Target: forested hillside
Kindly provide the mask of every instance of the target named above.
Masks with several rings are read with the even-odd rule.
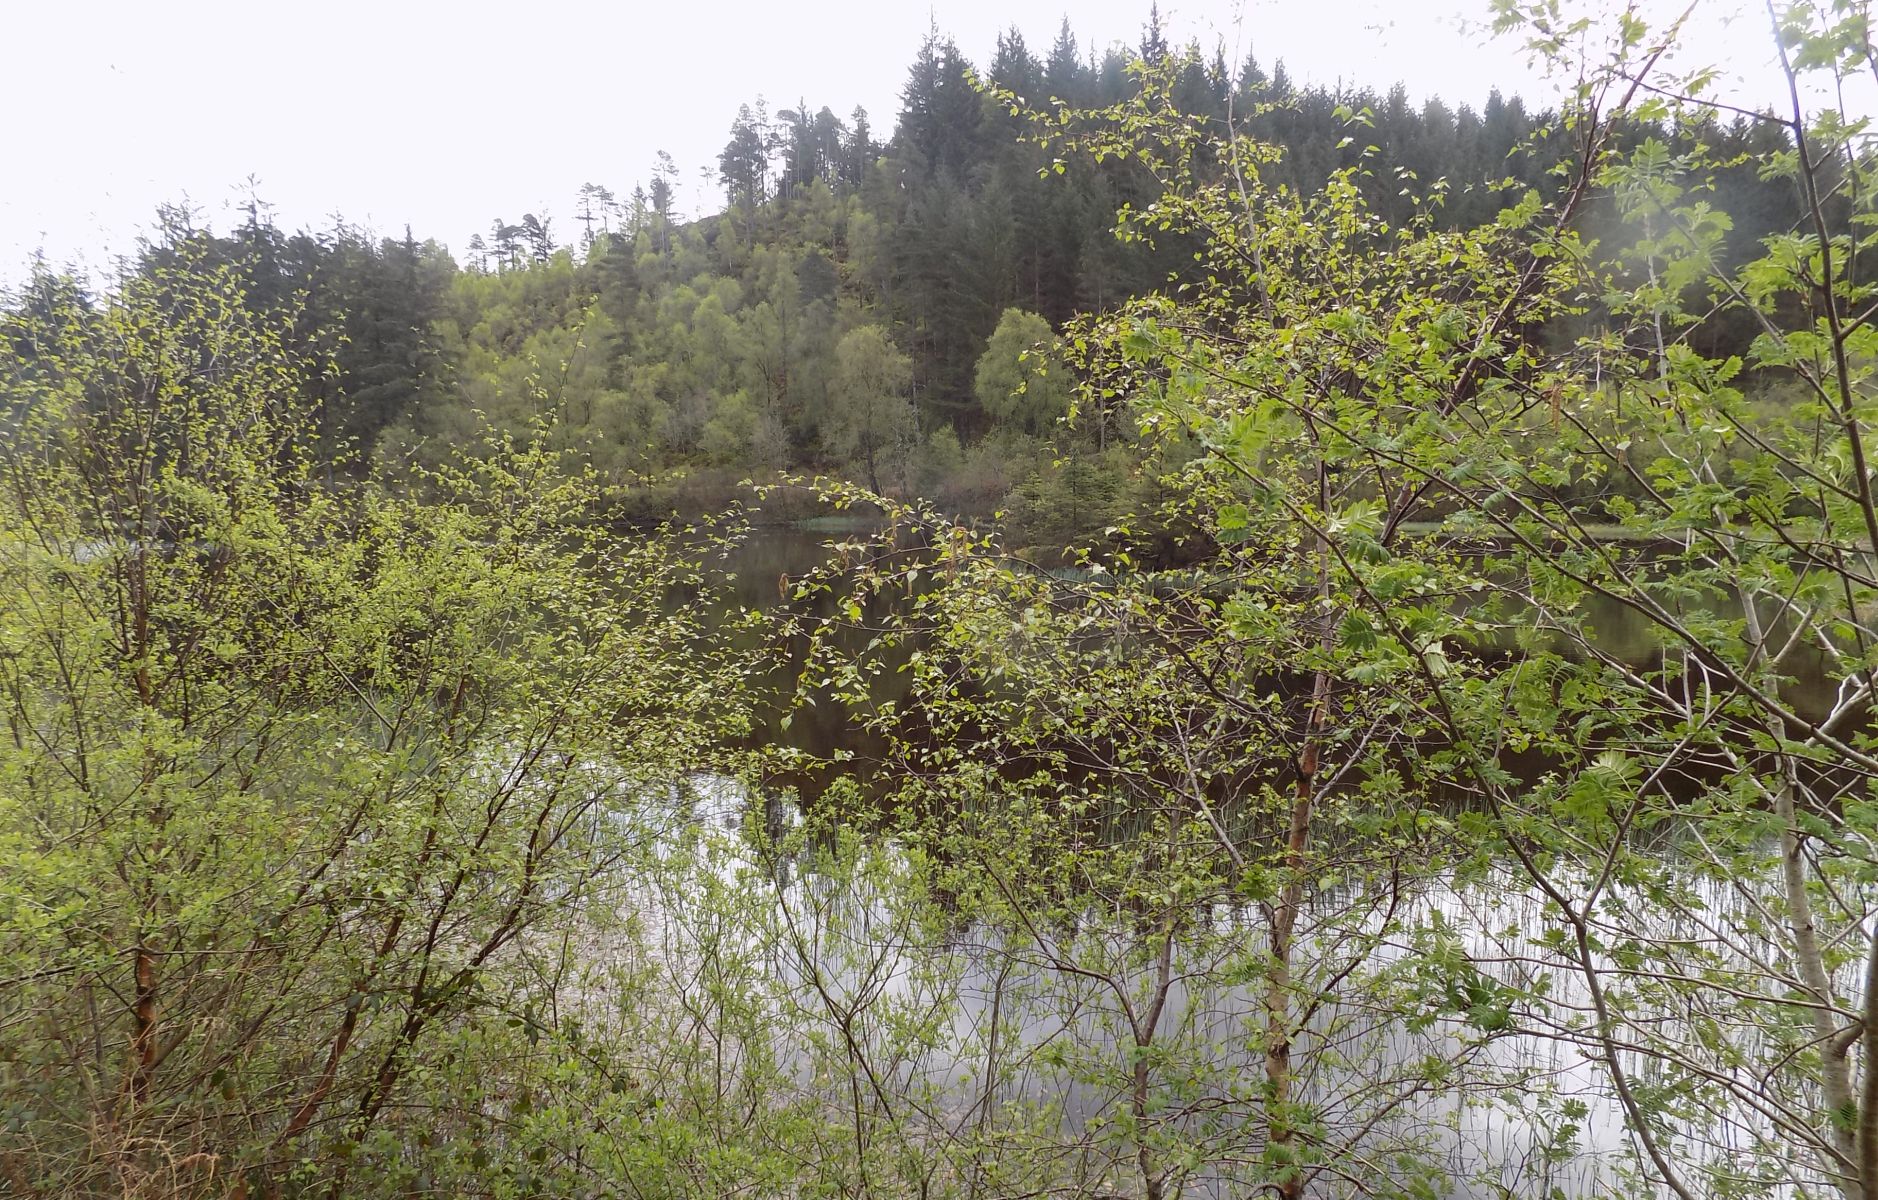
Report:
[[[1152,12],[1137,46],[1082,47],[1068,22],[1041,54],[1010,30],[989,63],[973,64],[936,32],[917,50],[891,132],[882,141],[863,110],[845,119],[807,100],[771,112],[760,99],[738,109],[717,164],[725,206],[715,218],[683,222],[673,210],[677,168],[663,155],[643,186],[586,185],[562,217],[498,218],[457,255],[411,232],[384,239],[350,226],[287,233],[255,201],[240,227],[219,235],[192,229],[186,212],[168,212],[139,269],[156,272],[187,246],[239,268],[258,307],[303,298],[297,347],[331,360],[307,397],[327,460],[355,455],[393,468],[435,464],[484,422],[575,451],[647,515],[723,504],[738,480],[781,472],[827,473],[969,513],[1006,509],[1034,542],[1060,542],[1144,503],[1126,406],[1091,403],[1067,426],[1072,391],[1060,334],[1078,314],[1101,314],[1146,291],[1198,283],[1194,238],[1172,231],[1116,237],[1117,213],[1154,215],[1159,186],[1136,160],[1047,150],[1011,109],[1014,103],[1102,110],[1125,103],[1140,87],[1130,61],[1169,66],[1182,112],[1281,149],[1259,172],[1262,186],[1306,194],[1346,168],[1372,211],[1395,226],[1422,218],[1452,230],[1484,223],[1531,192],[1549,197],[1570,150],[1556,117],[1494,92],[1479,109],[1384,91],[1295,86],[1283,67],[1168,44]],[[1743,245],[1781,225],[1787,193],[1757,176],[1746,156],[1778,147],[1780,131],[1742,118],[1669,130],[1658,116],[1629,129],[1705,147],[1715,163],[1716,206],[1732,214]],[[1738,350],[1752,330],[1717,321],[1710,340]]]

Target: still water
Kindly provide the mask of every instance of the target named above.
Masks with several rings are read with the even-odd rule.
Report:
[[[644,806],[669,871],[639,872],[627,887],[641,935],[610,950],[667,980],[733,985],[762,1012],[762,1039],[708,1037],[734,1046],[720,1073],[779,1057],[793,1102],[818,1101],[841,1122],[860,1103],[872,1138],[891,1135],[932,1156],[1053,1163],[1049,1193],[1113,1197],[1146,1195],[1138,1150],[1148,1144],[1161,1195],[1219,1200],[1257,1194],[1272,1175],[1259,1159],[1266,1145],[1261,968],[1268,933],[1255,910],[1217,906],[1192,914],[1163,960],[1159,931],[1093,908],[1078,921],[1041,928],[978,920],[933,927],[931,909],[899,889],[910,884],[902,847],[876,842],[847,857],[790,840],[793,810],[728,779],[701,775]],[[1565,966],[1533,951],[1552,917],[1538,892],[1509,873],[1460,885],[1439,878],[1330,890],[1315,895],[1300,946],[1301,996],[1323,986],[1329,1001],[1312,1013],[1295,1040],[1296,1099],[1312,1111],[1312,1140],[1323,1148],[1307,1196],[1602,1197],[1658,1194],[1638,1177],[1606,1074],[1569,1014],[1585,1008],[1584,990]],[[1430,941],[1457,940],[1484,970],[1528,988],[1547,977],[1548,1003],[1521,1009],[1505,1028],[1488,1034],[1453,1013],[1423,1014],[1409,1006]],[[1777,1133],[1762,1116],[1742,1110],[1686,1127],[1692,1155],[1711,1160],[1748,1155]],[[700,902],[701,875],[743,898],[735,914]],[[698,985],[678,1006],[707,1026],[711,989]],[[980,1195],[1028,1194],[986,1167]],[[1702,885],[1716,911],[1739,905],[1726,887]],[[1775,1179],[1749,1195],[1798,1195]],[[1139,1109],[1134,1063],[1149,1061]],[[1634,1054],[1625,1065],[1642,1080],[1651,1066]]]

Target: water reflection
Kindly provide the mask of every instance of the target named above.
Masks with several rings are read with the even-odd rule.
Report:
[[[926,892],[903,848],[873,836],[845,846],[801,839],[793,805],[719,777],[699,776],[644,809],[670,868],[625,881],[645,943],[685,1012],[709,1012],[709,990],[735,984],[762,1009],[763,1046],[739,1042],[723,1070],[770,1057],[782,1062],[794,1102],[815,1102],[838,1123],[865,1119],[870,1137],[894,1137],[982,1176],[966,1194],[1011,1194],[1014,1161],[1078,1195],[1141,1195],[1140,1147],[1147,1146],[1164,1196],[1229,1198],[1254,1194],[1270,1180],[1263,1081],[1265,927],[1255,906],[1212,903],[1184,914],[1162,959],[1163,924],[1093,907],[1067,922],[986,921],[947,911],[945,897]],[[1351,1196],[1403,1191],[1461,1197],[1646,1195],[1597,1049],[1585,1031],[1585,986],[1565,956],[1540,949],[1557,915],[1531,885],[1509,870],[1476,879],[1380,877],[1318,892],[1301,938],[1299,998],[1317,1000],[1293,1051],[1300,1104],[1313,1114],[1308,1141],[1322,1149],[1308,1195]],[[1746,1165],[1781,1135],[1770,1115],[1737,1108],[1677,1122],[1687,1156]],[[1522,997],[1503,1016],[1470,1014],[1441,999],[1443,955],[1457,956]],[[1690,885],[1711,913],[1744,913],[1743,895],[1723,882],[1697,880]],[[1661,1008],[1638,1019],[1667,1040],[1691,1035],[1687,1013]],[[733,913],[701,899],[714,886],[741,898]],[[1662,937],[1703,936],[1657,912]],[[1625,1066],[1647,1084],[1652,1060],[1633,1052]],[[1742,1071],[1763,1058],[1741,1030]],[[1644,911],[1645,897],[1618,895],[1612,907]],[[1793,1184],[1768,1179],[1755,1194],[1783,1195]],[[1603,954],[1599,969],[1620,980],[1620,964]],[[1147,1061],[1145,1093],[1133,1068]]]

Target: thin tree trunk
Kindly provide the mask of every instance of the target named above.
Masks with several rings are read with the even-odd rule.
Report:
[[[1315,674],[1305,721],[1285,850],[1285,879],[1271,922],[1271,957],[1265,1000],[1268,1145],[1285,1148],[1290,1165],[1275,1187],[1280,1200],[1301,1200],[1305,1176],[1298,1159],[1296,1134],[1287,1111],[1291,1098],[1292,1015],[1290,1001],[1296,927],[1305,897],[1305,855],[1308,847],[1331,683],[1328,667],[1320,666]],[[1315,539],[1318,570],[1317,597],[1321,611],[1327,604],[1330,592],[1328,547],[1320,535]],[[1320,458],[1316,471],[1320,505],[1328,509],[1328,473]],[[1322,610],[1320,649],[1328,653],[1332,633]]]
[[[1854,1129],[1872,1119],[1869,1111],[1861,1112],[1853,1092],[1846,1043],[1840,1040],[1832,1014],[1833,990],[1824,962],[1807,886],[1804,850],[1799,834],[1793,768],[1788,759],[1787,777],[1775,794],[1775,808],[1781,826],[1780,845],[1784,890],[1794,942],[1794,962],[1812,1002],[1809,1012],[1819,1046],[1821,1082],[1833,1144],[1843,1163],[1834,1173],[1847,1200],[1863,1200],[1861,1154],[1870,1150],[1857,1144]]]
[[[1874,922],[1867,959],[1863,1022],[1861,1037],[1864,1061],[1857,1131],[1858,1168],[1862,1182],[1878,1181],[1878,922]]]
[[[146,1098],[157,1059],[158,1047],[157,1029],[159,1017],[158,1000],[159,980],[156,954],[141,935],[133,952],[135,991],[133,1006],[133,1031],[131,1045],[131,1069],[129,1079],[129,1093],[133,1106],[140,1106]]]
[[[1855,1131],[1863,1117],[1853,1091],[1846,1041],[1840,1039],[1832,1014],[1833,986],[1825,964],[1807,885],[1807,868],[1797,813],[1797,794],[1801,786],[1794,758],[1776,749],[1781,755],[1782,779],[1773,796],[1776,817],[1780,825],[1779,840],[1783,890],[1792,935],[1795,966],[1811,1001],[1809,1012],[1820,1053],[1820,1079],[1833,1148],[1840,1163],[1831,1172],[1846,1200],[1864,1200],[1860,1151]],[[1744,588],[1739,590],[1753,660],[1769,670],[1766,631],[1754,596]],[[1768,731],[1777,749],[1786,739],[1787,728],[1777,717],[1768,722]]]

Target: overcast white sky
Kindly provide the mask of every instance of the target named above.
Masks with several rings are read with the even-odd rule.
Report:
[[[334,213],[385,232],[413,231],[459,248],[494,217],[551,211],[563,239],[571,234],[574,190],[590,179],[628,194],[662,148],[673,153],[684,175],[687,208],[714,201],[697,184],[723,143],[738,105],[764,94],[774,107],[867,107],[879,137],[891,132],[906,68],[931,22],[977,63],[988,61],[998,29],[1016,25],[1036,52],[1046,51],[1067,8],[1082,47],[1138,39],[1148,0],[832,0],[792,4],[718,0],[562,0],[418,2],[414,0],[0,0],[0,102],[9,116],[0,177],[0,282],[19,280],[33,251],[99,268],[131,248],[159,202],[189,200],[217,227],[226,227],[251,175],[285,226],[322,225]],[[1492,85],[1544,101],[1549,93],[1513,47],[1465,27],[1486,17],[1485,0],[1163,0],[1163,17],[1176,38],[1284,61],[1295,79],[1386,86],[1400,79],[1415,97],[1478,105]],[[1751,69],[1764,58],[1763,18],[1727,28],[1746,0],[1700,0],[1701,48]]]

